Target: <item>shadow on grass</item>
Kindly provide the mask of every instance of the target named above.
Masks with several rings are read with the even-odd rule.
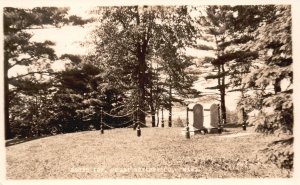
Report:
[[[6,141],[5,145],[6,147],[14,145],[23,143],[38,139],[44,138],[46,137],[50,137],[53,135],[49,135],[47,136],[42,136],[27,138],[17,138],[9,140]]]
[[[231,131],[223,128],[222,133],[224,132],[227,133],[231,132]]]
[[[228,124],[224,125],[224,128],[242,128],[242,125],[240,124]]]

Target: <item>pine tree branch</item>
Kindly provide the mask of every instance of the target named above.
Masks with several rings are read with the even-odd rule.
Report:
[[[256,51],[237,51],[233,53],[227,53],[220,56],[211,63],[214,65],[221,65],[232,60],[235,60],[241,62],[245,60],[247,58],[251,58],[255,59],[258,58],[258,52]]]
[[[9,69],[10,69],[15,66],[18,65],[23,65],[21,63],[25,62],[29,62],[33,61],[27,58],[24,58],[20,60],[16,60],[14,64],[13,65],[9,65]]]
[[[212,74],[205,77],[206,80],[211,79],[218,79],[224,77],[228,74],[229,74],[229,71],[225,71],[225,72],[220,73],[216,75],[212,75]]]
[[[204,89],[212,89],[210,90],[219,89],[217,90],[221,89],[225,88],[225,89],[229,87],[229,84],[224,84],[226,85],[219,85],[211,87],[207,87]]]
[[[48,74],[48,76],[59,74],[58,72],[52,72],[40,71],[38,72],[30,72],[26,74],[15,76],[17,77],[10,77],[9,80],[13,80],[19,78],[20,78],[31,75],[36,74],[46,74],[44,75]]]
[[[199,45],[193,45],[192,47],[196,49],[208,51],[211,51],[215,49],[211,46],[201,44]]]
[[[235,89],[229,90],[226,92],[236,92],[246,90],[243,88],[239,88]]]
[[[239,44],[243,44],[248,42],[249,41],[254,39],[254,37],[253,36],[245,35],[241,36],[243,37],[233,39],[227,42],[223,42],[223,43],[219,45],[220,47],[225,48],[231,45],[235,44],[235,45]]]

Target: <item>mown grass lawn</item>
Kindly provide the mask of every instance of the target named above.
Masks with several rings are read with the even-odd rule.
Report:
[[[242,132],[240,128],[231,130],[221,135],[214,134],[208,135],[193,135],[189,141],[181,133],[181,128],[142,128],[142,137],[137,137],[136,132],[131,129],[122,129],[106,130],[102,136],[99,131],[91,131],[67,134],[48,137],[34,140],[6,147],[7,156],[7,179],[83,179],[106,178],[224,178],[231,177],[229,178],[286,177],[290,174],[285,171],[279,169],[274,165],[265,163],[259,160],[260,153],[259,150],[264,148],[271,141],[277,139],[272,136],[263,136],[259,134],[252,133],[248,135],[242,135],[234,137],[237,132]],[[230,133],[233,137],[228,137]]]

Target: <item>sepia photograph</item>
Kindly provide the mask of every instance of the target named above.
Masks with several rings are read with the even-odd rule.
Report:
[[[139,2],[126,4],[118,3],[104,4],[100,2],[87,3],[39,4],[27,4],[23,2],[16,4],[3,3],[1,31],[2,55],[1,69],[2,130],[3,177],[5,182],[23,180],[78,180],[127,179],[136,180],[145,179],[180,180],[233,179],[280,179],[289,184],[295,183],[295,153],[294,139],[296,132],[294,125],[295,115],[294,75],[297,71],[293,63],[295,52],[295,19],[292,0],[279,3],[232,4],[228,1],[209,4],[202,4],[191,1],[170,4]]]

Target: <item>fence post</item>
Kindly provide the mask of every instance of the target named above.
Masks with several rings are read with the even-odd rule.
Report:
[[[100,130],[101,134],[104,134],[103,125],[103,107],[101,107],[100,110]]]
[[[141,135],[140,123],[139,118],[139,106],[137,106],[137,136],[140,137]]]
[[[141,132],[140,125],[138,122],[137,131],[137,136],[140,137],[141,136]]]
[[[169,115],[168,126],[171,127],[172,127],[172,108],[170,105],[169,111]]]
[[[133,109],[134,110],[132,114],[133,125],[132,129],[133,127],[133,130],[135,130],[136,120],[135,111],[136,113],[135,105]]]
[[[187,105],[187,112],[186,117],[187,115],[186,122],[186,130],[185,135],[186,139],[190,139],[189,125],[189,120],[188,113],[189,109]]]
[[[242,108],[242,114],[243,122],[242,127],[245,132],[246,129],[246,114],[244,108]]]
[[[164,123],[163,112],[163,105],[161,110],[162,114],[162,122],[161,127],[163,128],[164,127]]]
[[[133,115],[133,130],[136,130],[137,121],[137,117],[136,113],[137,115],[137,110],[135,104],[133,110],[134,110],[133,113],[132,117]]]
[[[218,133],[221,134],[222,132],[221,123],[220,110],[220,104],[218,104]]]

